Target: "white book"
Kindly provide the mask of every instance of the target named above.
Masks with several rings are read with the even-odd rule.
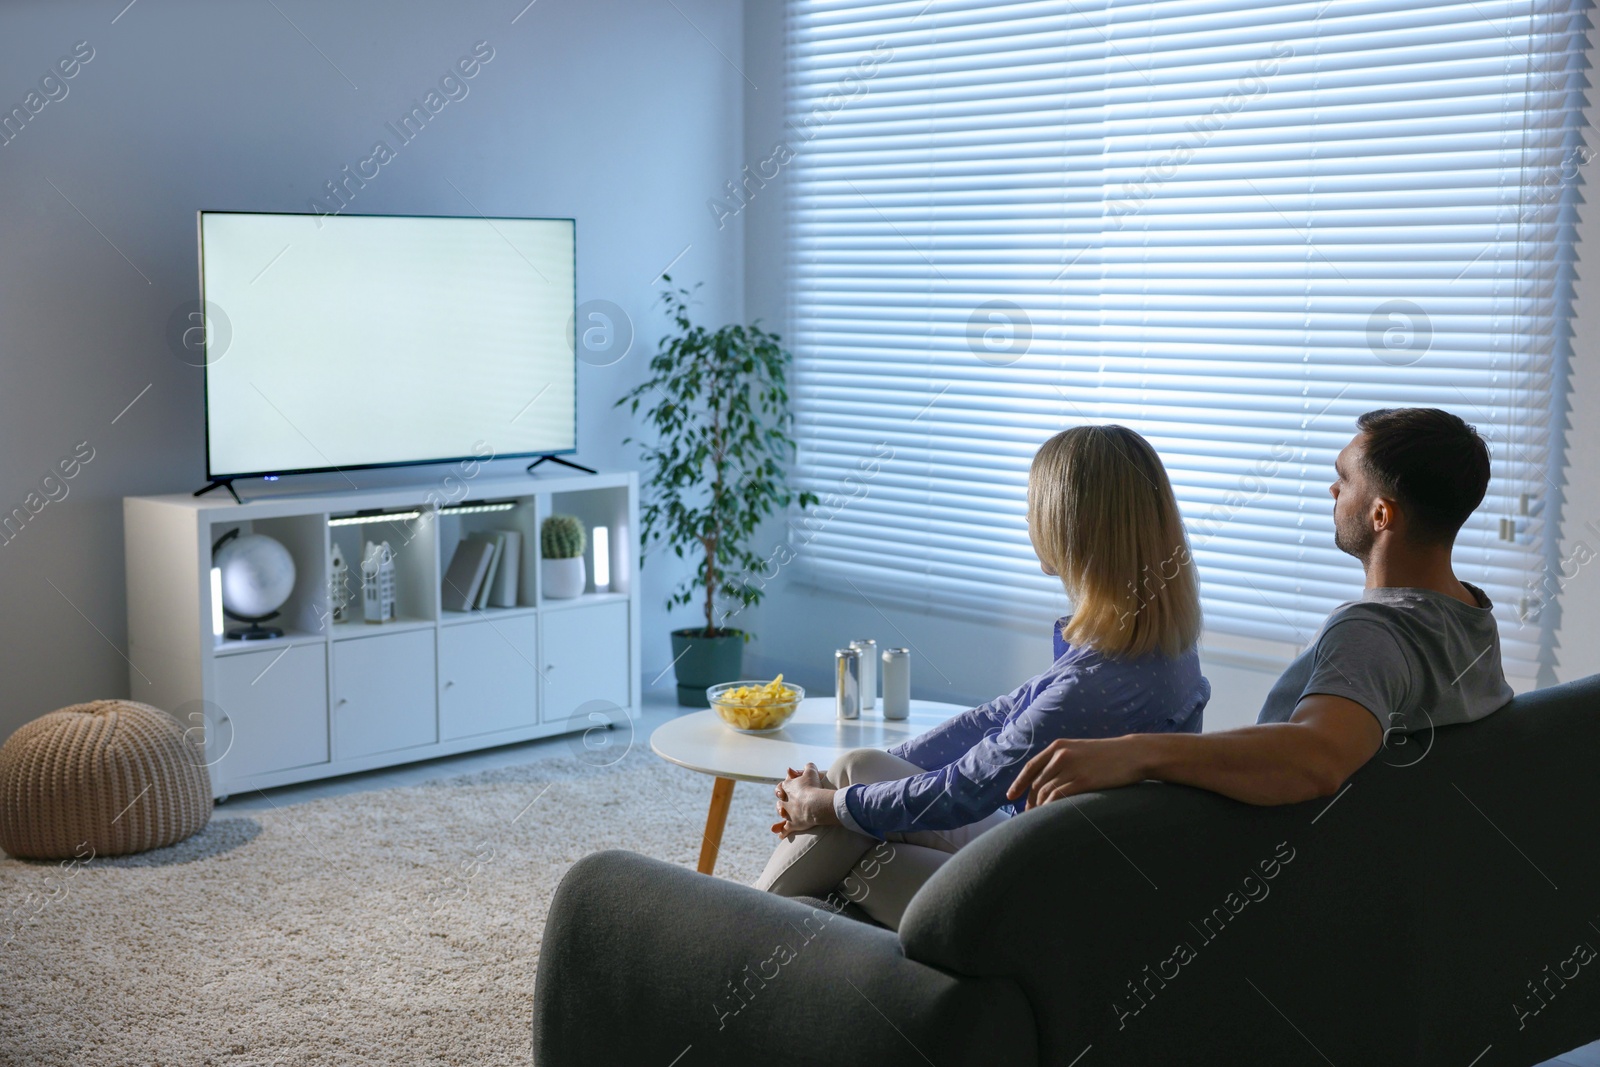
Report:
[[[498,565],[503,549],[503,543],[494,531],[469,534],[470,539],[487,543],[491,546],[491,554],[488,567],[480,584],[473,602],[475,609],[482,610],[488,606],[491,590],[495,581]]]
[[[495,531],[502,546],[488,604],[498,607],[517,607],[521,542],[520,532],[513,530]]]
[[[492,545],[466,537],[458,543],[442,583],[441,600],[444,610],[465,612],[471,609],[482,586],[493,553]]]

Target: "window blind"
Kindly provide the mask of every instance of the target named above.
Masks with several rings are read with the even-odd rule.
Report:
[[[1446,407],[1476,425],[1489,442],[1495,475],[1485,502],[1457,539],[1457,572],[1495,600],[1508,672],[1531,679],[1545,644],[1535,620],[1549,541],[1545,524],[1553,390],[1570,298],[1572,206],[1584,69],[1582,8],[1571,0],[1412,0],[1057,2],[789,0],[787,20],[788,251],[799,480],[824,501],[793,528],[805,579],[879,602],[1035,623],[1068,610],[1057,580],[1041,575],[1023,524],[1030,456],[1051,433],[1081,422],[1119,422],[1144,434],[1162,455],[1179,498],[1201,577],[1208,637],[1302,647],[1336,604],[1360,595],[1360,565],[1334,548],[1329,492],[1333,459],[1366,409],[1414,405]]]

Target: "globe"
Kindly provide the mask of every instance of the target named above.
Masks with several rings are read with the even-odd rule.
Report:
[[[295,563],[288,550],[277,540],[263,534],[244,534],[227,539],[214,553],[212,565],[220,569],[223,607],[230,615],[247,620],[258,620],[272,615],[287,601],[293,590],[296,577]]]

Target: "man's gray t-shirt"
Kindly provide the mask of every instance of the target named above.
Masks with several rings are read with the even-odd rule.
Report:
[[[1343,603],[1331,613],[1311,645],[1288,667],[1269,693],[1256,721],[1269,724],[1288,721],[1304,695],[1329,694],[1353,700],[1372,712],[1384,730],[1408,733],[1479,719],[1504,706],[1514,695],[1503,674],[1498,633],[1489,599],[1478,587],[1462,583],[1483,605],[1475,608],[1453,597],[1427,589],[1403,587],[1367,589],[1360,600]]]

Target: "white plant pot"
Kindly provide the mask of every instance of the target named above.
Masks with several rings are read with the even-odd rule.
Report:
[[[587,578],[585,560],[581,556],[567,559],[541,559],[541,579],[544,598],[552,599],[567,599],[577,597],[584,593]]]

